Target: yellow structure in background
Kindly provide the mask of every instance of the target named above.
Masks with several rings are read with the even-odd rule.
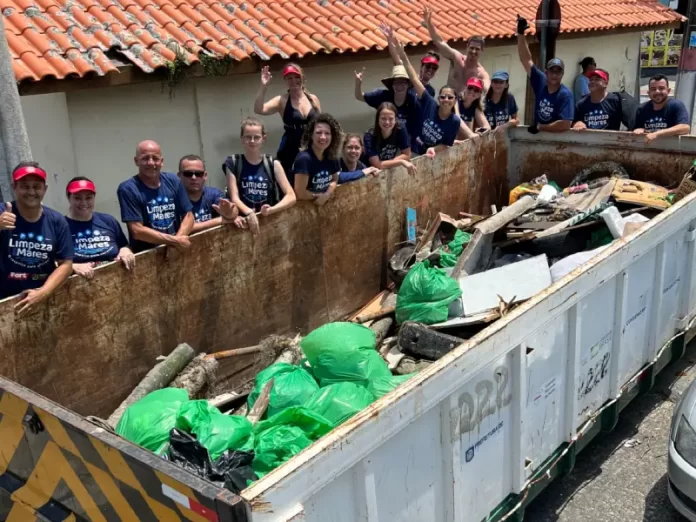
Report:
[[[669,67],[677,67],[679,63],[679,58],[682,44],[683,34],[676,34],[673,29],[664,29],[643,33],[641,43],[641,67],[646,68]]]

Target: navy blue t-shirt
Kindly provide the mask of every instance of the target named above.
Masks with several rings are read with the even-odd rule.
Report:
[[[214,209],[212,205],[215,204],[215,205],[219,204],[221,198],[225,198],[225,194],[219,189],[215,187],[205,186],[204,185],[202,197],[196,202],[191,201],[194,220],[196,223],[205,222],[217,217],[219,214]]]
[[[615,93],[609,93],[600,103],[593,103],[590,95],[584,96],[576,105],[574,122],[581,121],[585,124],[588,129],[597,130],[620,130],[622,117],[622,110],[621,101],[619,95]]]
[[[429,94],[434,98],[435,96],[435,90],[433,86],[429,83],[428,84],[424,84],[424,87]],[[415,90],[416,89],[412,87],[408,92],[414,95],[417,99],[417,94]]]
[[[141,222],[145,226],[159,232],[174,235],[178,230],[183,219],[187,213],[192,211],[192,206],[185,189],[183,185],[175,174],[162,172],[160,176],[160,186],[156,189],[149,188],[136,175],[121,183],[118,188],[117,194],[121,210],[121,218],[124,223],[133,222]],[[155,246],[151,244],[130,238],[131,246],[134,252],[140,252]]]
[[[419,135],[420,124],[421,120],[420,114],[419,101],[414,91],[408,90],[405,103],[397,108],[397,117],[407,131],[409,136],[413,138]],[[384,102],[389,102],[394,104],[394,95],[393,91],[385,89],[377,89],[364,94],[365,102],[370,106],[376,109]]]
[[[468,108],[464,106],[464,101],[460,98],[458,102],[458,106],[461,119],[467,123],[474,122],[475,120],[476,109],[478,108],[478,103],[472,103]]]
[[[16,217],[15,229],[0,231],[0,297],[4,298],[18,294],[25,290],[39,288],[56,268],[56,261],[73,260],[73,245],[68,224],[63,216],[54,210],[44,207],[40,219],[33,223],[25,220],[18,212],[16,202],[12,202],[12,207]]]
[[[358,160],[355,170],[350,170],[342,157],[339,161],[341,171],[339,177],[338,183],[341,184],[346,183],[360,179],[366,176],[363,171],[366,167],[362,161]]]
[[[109,214],[94,212],[91,221],[79,221],[66,217],[72,238],[74,251],[74,263],[85,263],[113,261],[118,255],[120,249],[129,244],[117,220]]]
[[[260,212],[262,206],[267,204],[272,206],[271,197],[272,199],[273,182],[266,172],[263,161],[256,165],[249,163],[243,153],[240,157],[242,164],[241,172],[238,179],[236,180],[239,197],[244,204],[256,212]]]
[[[430,147],[442,144],[450,146],[454,143],[461,123],[460,119],[454,112],[445,119],[441,119],[438,113],[439,107],[433,97],[428,93],[424,92],[420,100],[421,114],[423,124],[420,135],[420,139],[423,145],[423,151]]]
[[[498,103],[494,103],[490,98],[486,100],[485,109],[485,115],[492,129],[509,122],[513,115],[517,114],[518,108],[516,101],[513,95],[508,93],[506,102],[502,98]]]
[[[649,133],[673,127],[679,124],[690,124],[689,114],[687,108],[680,100],[674,99],[669,99],[661,110],[654,110],[652,101],[648,101],[639,107],[636,114],[635,128],[643,128]]]
[[[295,160],[293,167],[294,174],[304,174],[309,176],[307,191],[314,193],[323,193],[327,191],[330,183],[332,182],[333,175],[340,172],[340,165],[338,160],[332,160],[328,159],[318,160],[311,147],[307,150],[299,153]]]
[[[402,150],[410,148],[410,140],[407,131],[403,126],[399,128],[395,128],[389,138],[377,144],[373,129],[368,130],[364,136],[365,149],[367,158],[378,156],[380,161],[385,161],[393,159],[400,155]]]
[[[565,120],[572,121],[574,116],[574,100],[572,92],[567,86],[561,85],[559,89],[551,94],[548,89],[546,75],[538,68],[533,65],[530,74],[530,80],[532,88],[535,94],[535,122],[538,124],[549,124],[561,120]]]

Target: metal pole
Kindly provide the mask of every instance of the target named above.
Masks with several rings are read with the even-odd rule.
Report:
[[[696,113],[696,73],[694,61],[696,57],[696,50],[690,47],[691,34],[696,34],[696,0],[690,0],[688,4],[687,13],[687,21],[684,25],[683,37],[676,88],[675,97],[684,103],[689,111],[692,118],[692,132],[693,134],[696,122],[694,111]]]
[[[5,34],[3,16],[0,14],[0,197],[0,202],[12,200],[11,177],[11,171],[19,162],[31,159],[31,152],[16,81],[11,62],[11,58]]]
[[[549,20],[549,6],[550,0],[542,0],[542,19],[540,41],[540,61],[539,66],[541,70],[545,70],[547,61],[548,32]]]

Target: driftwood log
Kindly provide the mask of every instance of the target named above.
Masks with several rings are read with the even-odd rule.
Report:
[[[171,383],[170,386],[187,390],[191,399],[195,399],[204,398],[208,395],[213,392],[216,382],[216,375],[218,364],[216,360],[207,358],[205,354],[199,354],[181,371]]]
[[[175,348],[167,357],[152,368],[131,393],[112,414],[107,421],[109,425],[116,427],[118,423],[128,406],[136,402],[151,392],[160,389],[169,385],[176,376],[192,361],[196,354],[194,350],[187,343],[182,343]]]

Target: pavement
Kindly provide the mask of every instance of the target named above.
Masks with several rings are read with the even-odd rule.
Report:
[[[578,455],[575,467],[570,474],[550,484],[526,509],[524,522],[685,522],[672,506],[667,495],[667,448],[672,410],[681,395],[696,376],[696,342],[692,342],[681,360],[664,369],[657,378],[654,388],[648,393],[634,400],[620,415],[618,424],[613,432],[599,436]]]

